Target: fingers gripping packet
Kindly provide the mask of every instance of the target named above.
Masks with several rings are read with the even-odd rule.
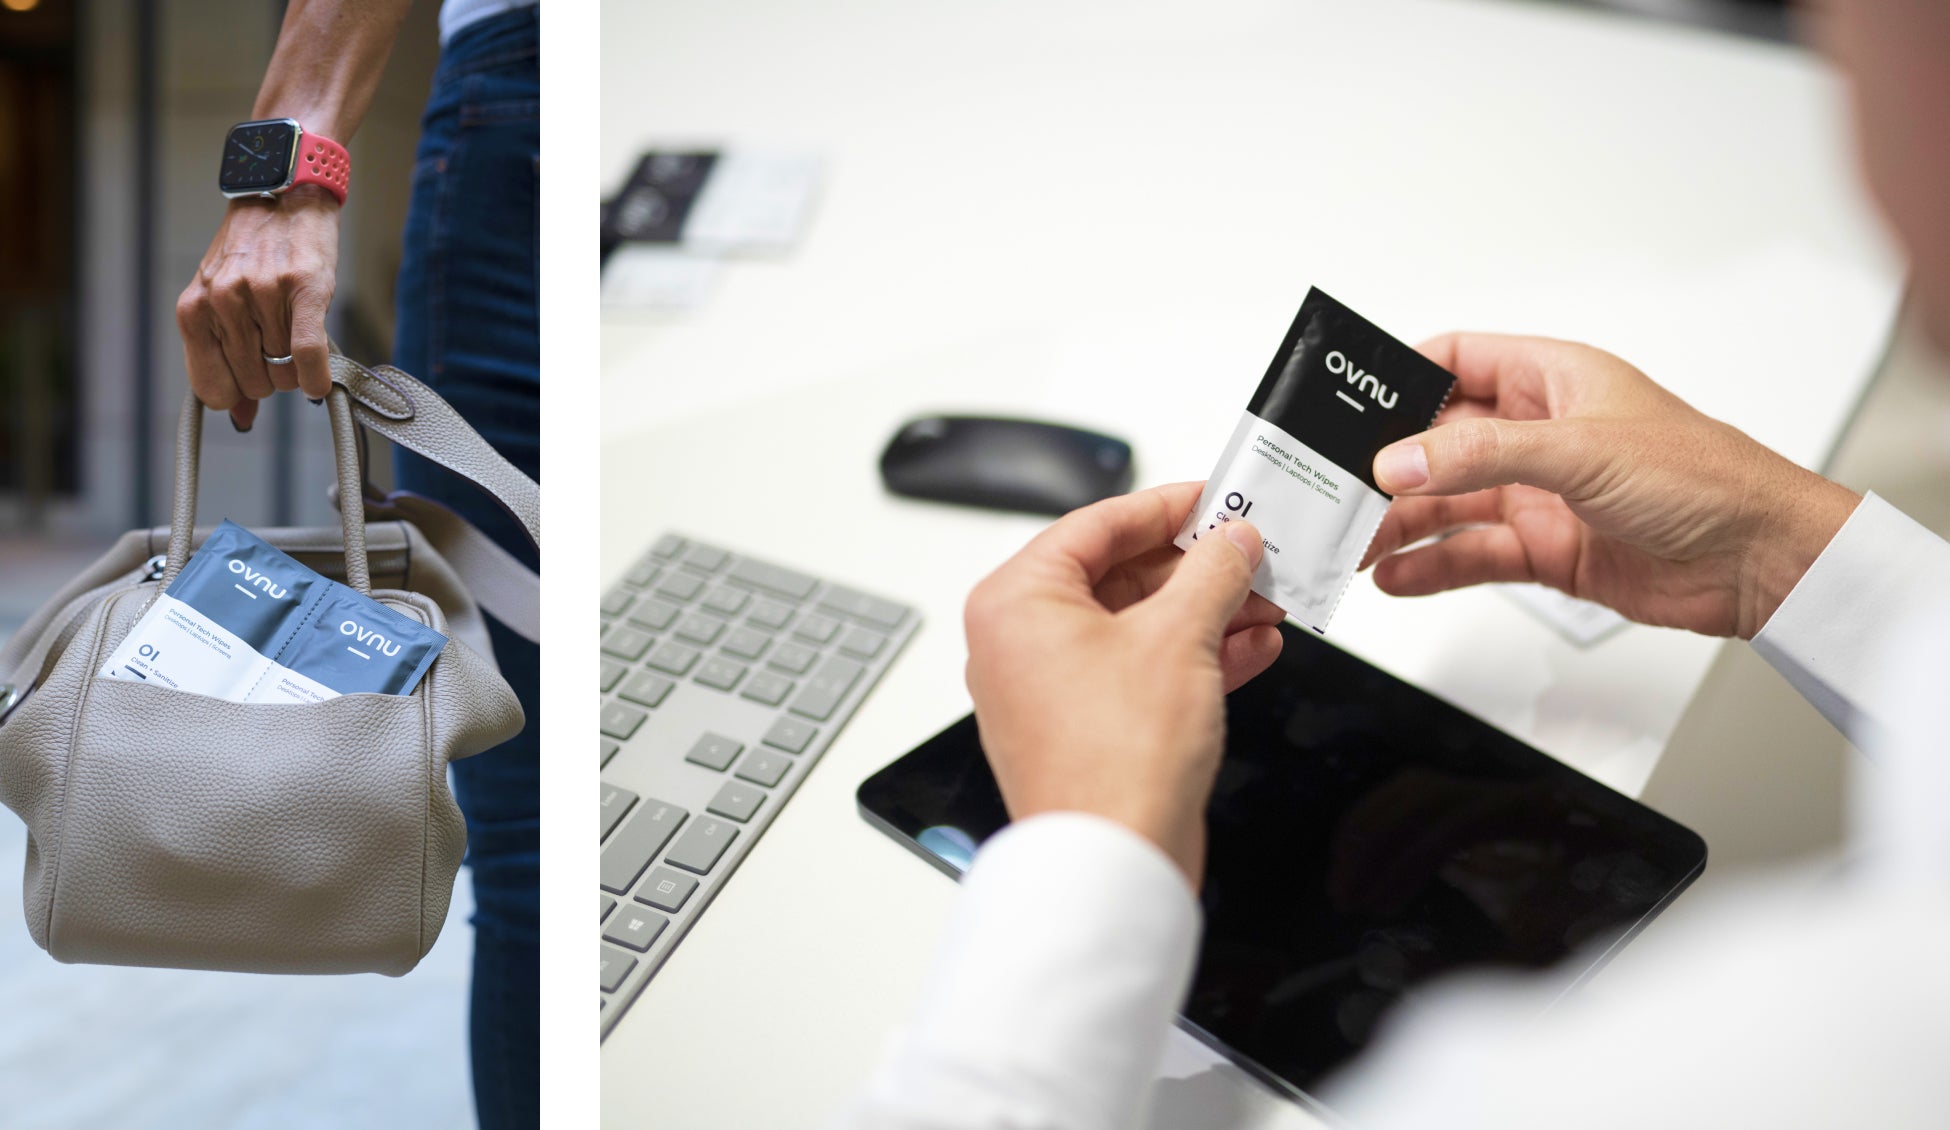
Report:
[[[321,576],[230,521],[218,527],[137,622],[101,669],[103,676],[148,682],[231,701],[267,703],[315,702],[351,693],[410,694],[447,641],[443,635],[356,591]]]
[[[1175,543],[1185,549],[1225,521],[1247,519],[1261,532],[1266,549],[1251,588],[1316,632],[1323,632],[1392,500],[1372,479],[1373,458],[1383,446],[1426,430],[1454,387],[1454,376],[1314,287],[1306,298]]]

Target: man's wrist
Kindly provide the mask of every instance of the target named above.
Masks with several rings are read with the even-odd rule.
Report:
[[[1840,530],[1861,500],[1861,495],[1812,472],[1796,467],[1794,487],[1778,493],[1771,519],[1750,547],[1745,562],[1742,605],[1737,633],[1742,639],[1752,639],[1765,625]]]

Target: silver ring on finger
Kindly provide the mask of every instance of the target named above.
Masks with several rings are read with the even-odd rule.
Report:
[[[263,359],[266,364],[277,366],[287,365],[293,363],[293,355],[288,354],[280,357],[273,357],[267,354],[263,354]]]

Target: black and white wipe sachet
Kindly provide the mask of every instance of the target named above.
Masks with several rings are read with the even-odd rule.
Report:
[[[1301,623],[1322,634],[1392,500],[1372,478],[1373,458],[1384,446],[1426,430],[1454,387],[1453,375],[1314,287],[1306,298],[1175,543],[1187,551],[1204,534],[1233,519],[1249,519],[1262,535],[1265,551],[1251,588]]]

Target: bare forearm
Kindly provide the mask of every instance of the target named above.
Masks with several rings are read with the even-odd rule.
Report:
[[[410,0],[290,0],[275,51],[254,104],[254,119],[289,117],[298,120],[306,129],[347,143],[366,115]]]
[[[193,278],[178,300],[176,311],[192,390],[207,407],[229,411],[239,432],[250,429],[258,402],[278,392],[301,388],[315,399],[330,390],[330,373],[325,318],[336,284],[340,194],[322,183],[304,182],[268,197],[253,193],[233,199]],[[367,113],[410,0],[290,0],[276,47],[253,108],[253,119],[293,118],[308,132],[347,143]]]

